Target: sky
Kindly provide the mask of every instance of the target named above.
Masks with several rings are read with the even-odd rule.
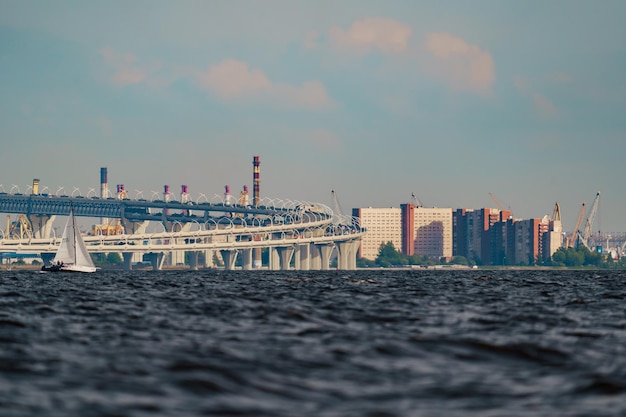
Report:
[[[45,191],[87,195],[90,189],[99,190],[100,167],[107,167],[110,188],[123,183],[132,197],[154,198],[166,183],[176,195],[185,183],[192,197],[222,195],[226,184],[236,196],[246,184],[252,191],[252,158],[260,156],[261,197],[320,202],[333,208],[332,189],[345,215],[355,207],[399,207],[415,194],[426,207],[478,208],[497,207],[490,193],[519,218],[535,218],[550,214],[558,201],[565,231],[573,228],[583,201],[589,207],[598,191],[602,192],[594,230],[626,233],[626,3],[622,1],[551,0],[399,1],[341,0],[296,1],[292,0],[70,1],[0,0],[0,191],[24,192],[36,177]]]

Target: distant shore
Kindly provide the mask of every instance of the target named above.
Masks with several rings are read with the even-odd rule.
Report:
[[[479,270],[484,271],[517,270],[617,270],[620,268],[579,267],[572,267],[572,268],[557,266],[498,266],[494,265],[484,266],[480,266],[475,268],[461,265],[435,265],[427,267],[400,267],[384,268],[380,267],[366,268],[357,268],[356,271],[393,270],[398,270],[449,271],[475,271]],[[15,264],[9,265],[4,264],[0,266],[0,271],[14,271],[18,270],[25,271],[36,271],[41,269],[41,265],[19,265]],[[99,268],[104,271],[124,271],[123,266],[119,265],[112,265]],[[170,270],[175,271],[186,270],[190,270],[189,266],[164,266],[162,270]],[[151,271],[152,267],[133,267],[132,271]],[[197,270],[223,270],[223,268],[200,268]],[[237,268],[236,271],[241,271],[241,268]],[[329,270],[336,270],[334,267]],[[267,270],[267,268],[262,268],[262,270]]]

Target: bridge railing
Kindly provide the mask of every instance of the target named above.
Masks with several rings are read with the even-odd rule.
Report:
[[[146,246],[151,247],[172,248],[192,250],[191,244],[200,244],[206,248],[216,247],[235,242],[241,246],[245,246],[246,242],[251,246],[272,246],[277,242],[283,242],[301,239],[300,242],[311,241],[345,240],[359,238],[366,231],[357,226],[337,225],[331,223],[331,219],[327,218],[304,222],[282,222],[263,224],[252,222],[251,226],[242,226],[233,224],[217,224],[215,228],[210,226],[204,229],[135,234],[84,236],[89,252],[110,251],[146,251]],[[55,251],[62,238],[56,236],[52,238],[0,239],[0,250],[38,251]]]

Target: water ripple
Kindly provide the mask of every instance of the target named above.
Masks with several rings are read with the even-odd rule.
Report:
[[[623,312],[625,274],[611,271],[394,271],[382,270],[310,272],[296,271],[211,271],[189,272],[103,272],[89,276],[0,271],[0,408],[2,416],[183,416],[187,415],[294,416],[524,416],[616,416],[626,414],[626,319]]]

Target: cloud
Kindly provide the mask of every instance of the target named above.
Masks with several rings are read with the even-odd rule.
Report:
[[[100,53],[106,64],[113,68],[115,71],[111,79],[114,84],[118,86],[123,86],[141,83],[147,80],[148,73],[147,69],[136,66],[137,58],[133,54],[116,52],[110,48],[106,47],[100,50]]]
[[[276,105],[301,107],[314,109],[329,108],[333,103],[321,81],[308,81],[299,86],[281,83],[274,83],[260,70],[250,68],[246,62],[231,59],[224,61],[197,74],[196,78],[199,85],[226,100],[267,100]]]
[[[329,36],[331,42],[335,47],[352,48],[357,50],[368,51],[372,49],[377,49],[383,52],[401,53],[407,50],[412,29],[407,25],[392,19],[386,18],[366,18],[353,23],[347,31],[336,27],[330,29]]]
[[[453,90],[474,92],[486,94],[490,92],[495,79],[495,72],[494,63],[491,55],[488,51],[482,50],[479,46],[468,43],[463,39],[447,33],[437,32],[428,34],[424,42],[425,54],[423,63],[425,70],[433,76],[439,79]]]

